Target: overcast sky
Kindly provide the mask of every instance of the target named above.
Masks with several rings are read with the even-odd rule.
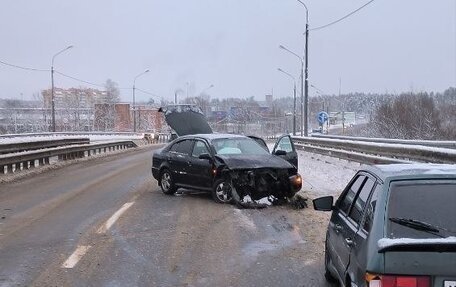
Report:
[[[52,55],[71,44],[75,47],[56,58],[55,68],[63,73],[95,83],[102,84],[109,78],[120,84],[123,101],[130,101],[134,76],[149,68],[151,72],[138,78],[137,87],[171,100],[176,89],[185,90],[188,82],[190,96],[199,94],[213,83],[213,88],[206,91],[213,97],[255,97],[258,101],[273,90],[274,98],[291,95],[292,84],[290,79],[277,71],[279,67],[299,77],[299,60],[277,47],[282,44],[302,55],[304,44],[305,10],[296,0],[133,0],[128,1],[110,0],[27,0],[3,0],[0,4],[0,61],[41,69],[50,69]],[[450,86],[456,86],[456,0],[376,0],[358,13],[337,24],[322,30],[311,32],[309,44],[309,82],[327,93],[337,93],[341,77],[343,92],[363,92],[442,91]],[[0,98],[31,98],[32,94],[50,87],[50,74],[46,72],[31,72],[0,65]],[[326,24],[363,5],[368,0],[306,0],[310,13],[310,28]],[[56,75],[56,86],[68,88],[89,85]],[[137,97],[146,101],[150,95],[138,92]],[[316,92],[311,88],[310,96]]]

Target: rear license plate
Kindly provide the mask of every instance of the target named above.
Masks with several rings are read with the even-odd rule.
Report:
[[[444,281],[444,287],[456,287],[456,281]]]

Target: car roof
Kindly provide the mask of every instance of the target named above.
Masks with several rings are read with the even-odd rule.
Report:
[[[452,177],[456,178],[456,165],[448,164],[415,163],[409,164],[393,164],[375,165],[367,167],[366,171],[370,172],[376,175],[383,180],[390,179],[404,178],[408,178],[443,177]]]

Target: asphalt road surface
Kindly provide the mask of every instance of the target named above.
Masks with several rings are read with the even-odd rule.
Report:
[[[233,206],[217,204],[206,194],[187,192],[173,196],[163,195],[150,173],[152,146],[124,153],[74,164],[14,182],[0,184],[0,286],[328,286],[323,277],[323,245],[327,216],[309,209],[295,210],[289,206],[272,207],[262,210],[240,210]]]

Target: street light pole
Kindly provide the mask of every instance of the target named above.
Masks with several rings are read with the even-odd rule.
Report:
[[[306,11],[306,21],[305,42],[305,57],[304,55],[305,61],[305,96],[304,100],[305,104],[304,119],[305,117],[304,128],[304,136],[308,136],[308,54],[309,24],[309,15],[307,6],[303,1],[299,0],[296,0],[303,5]]]
[[[214,87],[214,85],[212,84],[203,90],[202,91],[200,94],[201,96],[203,94],[210,89]]]
[[[139,74],[134,78],[133,87],[133,118],[134,132],[136,132],[136,115],[135,98],[135,85],[136,79],[142,75],[143,75],[149,72],[151,70],[147,69],[145,71]]]
[[[304,62],[302,58],[298,54],[294,52],[282,45],[279,45],[279,49],[280,48],[288,52],[296,57],[300,60],[301,66],[300,80],[301,84],[301,124],[300,126],[301,136],[303,136],[303,113],[304,93]]]
[[[292,78],[294,85],[293,105],[293,134],[295,137],[296,133],[296,81],[295,77],[291,74],[279,68],[278,67],[278,71],[282,72],[283,73],[291,78]]]
[[[71,45],[63,49],[54,55],[53,55],[51,63],[51,97],[52,123],[52,132],[56,132],[55,113],[55,99],[54,76],[54,61],[56,57],[57,56],[66,51],[74,47]]]

